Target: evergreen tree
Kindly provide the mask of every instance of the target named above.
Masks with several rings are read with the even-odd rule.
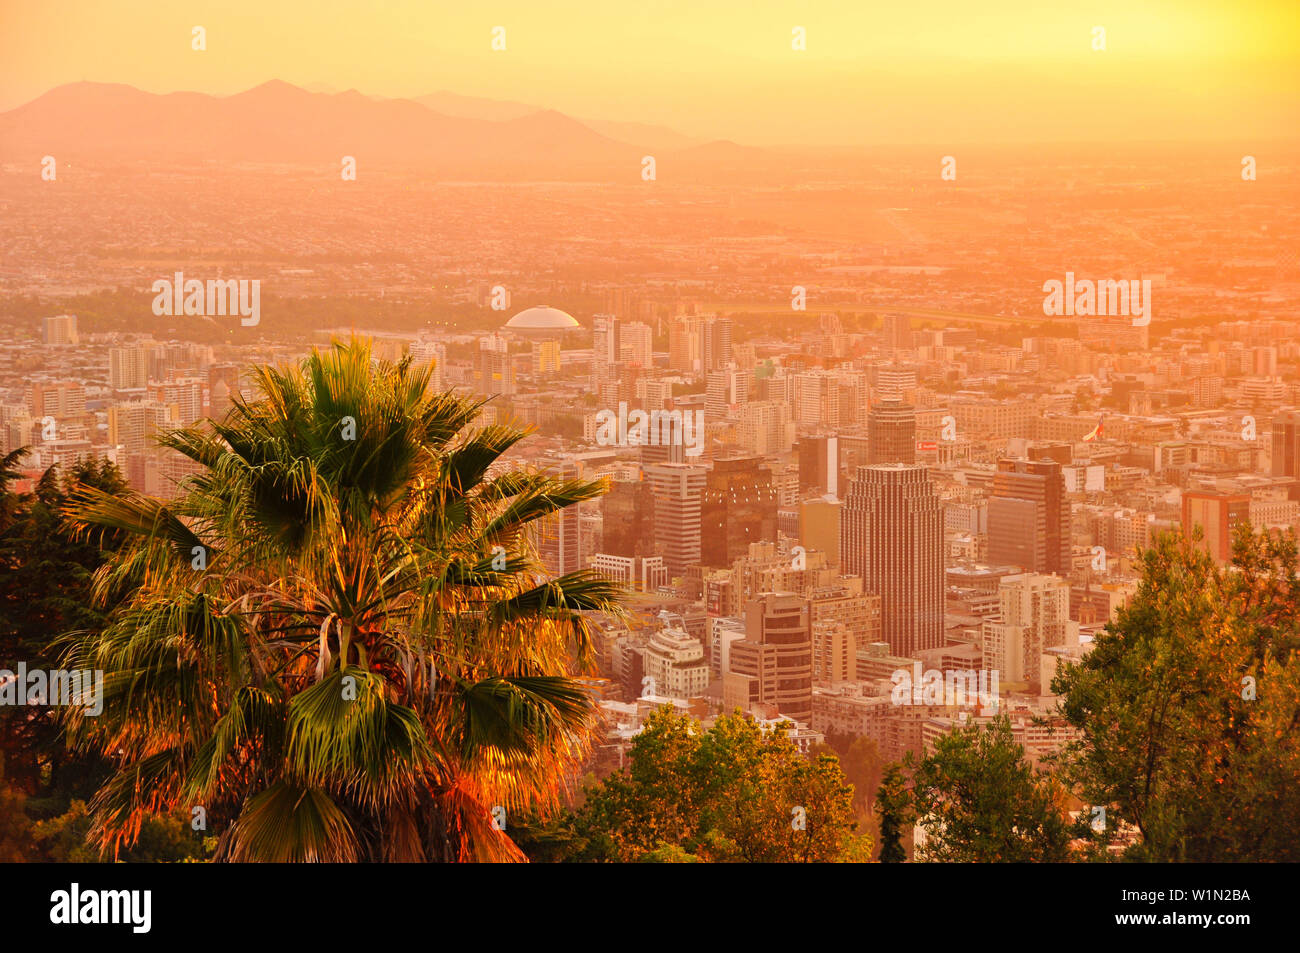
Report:
[[[913,800],[917,824],[924,825],[925,841],[916,849],[919,860],[946,862],[1057,862],[1069,859],[1071,828],[1049,779],[1037,773],[1025,760],[1023,748],[1014,741],[1009,718],[1003,714],[986,726],[973,723],[942,736],[912,770]],[[909,755],[905,762],[911,768],[914,760]]]
[[[879,859],[880,863],[901,863],[906,861],[906,851],[902,842],[904,833],[911,823],[911,800],[901,766],[895,763],[886,768],[875,799],[875,814],[878,820],[880,844]]]
[[[1300,861],[1300,702],[1300,586],[1295,538],[1289,534],[1253,534],[1245,523],[1236,532],[1231,565],[1219,567],[1196,538],[1167,533],[1141,554],[1142,580],[1135,595],[1080,663],[1063,669],[1052,683],[1065,717],[1083,733],[1060,757],[1062,780],[1088,802],[1107,808],[1106,839],[1132,832],[1126,857],[1154,861]]]

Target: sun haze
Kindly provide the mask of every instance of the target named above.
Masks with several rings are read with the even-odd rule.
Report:
[[[571,116],[664,124],[696,138],[728,138],[750,145],[867,145],[879,143],[1178,140],[1275,137],[1300,115],[1300,6],[1289,0],[1243,3],[1220,0],[1062,2],[935,0],[903,4],[737,2],[620,4],[500,2],[487,5],[398,0],[367,4],[319,0],[270,4],[244,0],[175,5],[157,0],[75,0],[56,4],[6,2],[0,17],[0,109],[12,109],[58,85],[81,80],[124,83],[155,93],[189,90],[228,95],[278,78],[301,86],[409,98],[442,90],[560,110]],[[206,50],[190,48],[195,26],[205,29]]]

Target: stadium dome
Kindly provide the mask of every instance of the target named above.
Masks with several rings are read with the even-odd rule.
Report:
[[[504,325],[504,329],[519,332],[562,332],[580,328],[579,322],[565,311],[548,306],[543,305],[529,308],[516,314]]]

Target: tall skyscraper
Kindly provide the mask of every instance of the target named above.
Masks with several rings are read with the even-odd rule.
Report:
[[[871,464],[903,463],[909,465],[915,463],[916,431],[916,415],[915,408],[897,399],[880,400],[871,407],[868,416],[869,459]]]
[[[991,563],[1017,565],[1029,572],[1069,574],[1071,567],[1071,511],[1066,495],[1063,468],[1054,460],[1023,460],[1003,459],[998,462],[988,502],[988,557]]]
[[[605,385],[618,380],[618,369],[621,359],[620,321],[613,315],[599,314],[594,316],[593,325],[593,339],[590,378],[592,392],[601,395]]]
[[[761,467],[758,456],[735,454],[715,459],[706,479],[702,508],[701,561],[706,566],[725,567],[748,553],[750,543],[776,540],[777,500],[770,471]]]
[[[812,719],[812,631],[808,601],[799,595],[788,593],[764,593],[748,603],[745,612],[746,638],[732,643],[729,648],[729,670],[724,676],[724,707],[740,706],[746,710],[756,703],[775,704],[781,715],[806,723]]]
[[[672,577],[680,577],[701,563],[701,528],[702,506],[708,471],[705,466],[683,463],[658,463],[645,466],[645,477],[651,485],[654,502],[654,529],[657,549]]]
[[[866,590],[881,596],[882,641],[888,641],[894,654],[907,657],[921,650],[942,647],[944,636],[944,599],[943,518],[941,504],[931,484],[926,467],[897,464],[859,466],[842,510],[841,571],[862,577]]]
[[[705,372],[727,368],[732,362],[732,326],[731,319],[712,317],[705,321],[702,327],[702,354]]]

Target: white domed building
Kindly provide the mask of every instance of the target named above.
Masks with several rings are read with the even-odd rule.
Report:
[[[550,338],[559,338],[571,332],[582,330],[580,323],[565,311],[545,305],[541,305],[528,308],[516,314],[503,326],[502,330],[533,339]]]

